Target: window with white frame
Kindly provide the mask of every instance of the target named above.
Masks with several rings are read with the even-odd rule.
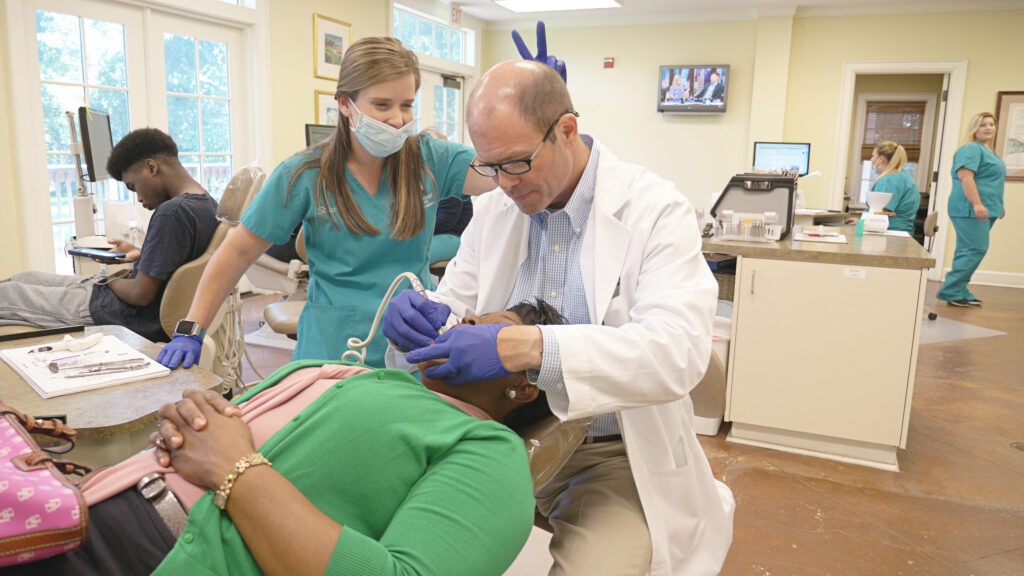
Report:
[[[37,55],[25,66],[30,86],[15,98],[15,111],[24,110],[31,123],[16,121],[18,133],[43,128],[38,152],[18,152],[25,169],[26,191],[48,186],[47,209],[43,210],[41,195],[24,193],[25,214],[50,217],[48,239],[37,226],[29,239],[30,259],[39,263],[51,251],[55,272],[72,273],[72,263],[63,250],[75,234],[74,198],[80,185],[71,140],[72,125],[81,140],[76,111],[82,106],[109,114],[114,143],[134,128],[153,125],[169,132],[178,144],[182,163],[215,198],[220,197],[240,156],[245,162],[256,155],[246,140],[243,124],[249,117],[249,102],[241,86],[252,82],[252,63],[244,57],[242,29],[255,23],[255,0],[228,0],[229,7],[219,0],[204,0],[211,14],[228,15],[225,25],[197,19],[188,14],[163,11],[106,0],[10,0],[23,7],[9,27],[20,21],[34,28],[23,35],[26,50]],[[114,180],[83,183],[96,208],[95,233],[118,236],[117,231],[106,230],[103,211],[104,201],[134,201],[135,196]],[[150,212],[138,207],[139,225],[144,228]],[[37,176],[36,166],[46,166],[46,183]],[[24,99],[22,95],[36,93],[41,100]]]
[[[419,53],[464,65],[473,65],[473,57],[471,51],[467,49],[467,36],[473,33],[466,30],[449,26],[436,19],[396,3],[393,7],[392,21],[393,25],[393,36],[399,39],[409,48]]]
[[[475,37],[472,30],[451,26],[436,18],[399,4],[394,4],[392,16],[392,34],[420,56],[421,70],[421,86],[413,106],[418,129],[432,129],[442,134],[450,140],[459,142],[463,140],[463,108],[464,98],[463,87],[466,74],[473,71]]]

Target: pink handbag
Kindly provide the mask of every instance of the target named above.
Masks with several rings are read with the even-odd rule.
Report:
[[[0,567],[30,562],[77,549],[85,539],[87,530],[87,507],[78,487],[67,475],[84,475],[89,469],[72,463],[53,460],[52,456],[40,448],[31,434],[51,436],[65,441],[64,450],[50,449],[55,452],[65,452],[74,446],[75,431],[59,420],[36,420],[0,402]]]

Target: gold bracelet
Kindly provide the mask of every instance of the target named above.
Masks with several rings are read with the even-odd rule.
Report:
[[[234,467],[228,474],[216,492],[214,499],[214,503],[220,510],[224,510],[233,487],[236,481],[245,471],[251,467],[261,465],[273,466],[271,462],[258,452],[255,452],[251,454],[243,457],[235,463]]]

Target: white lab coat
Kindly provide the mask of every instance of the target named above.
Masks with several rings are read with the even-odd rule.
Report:
[[[694,431],[692,403],[687,393],[699,382],[709,362],[717,286],[704,259],[694,210],[675,185],[636,165],[621,162],[595,140],[594,148],[600,150],[595,198],[584,238],[581,267],[592,324],[553,327],[559,344],[567,396],[547,395],[553,411],[563,421],[616,411],[635,480],[653,540],[651,576],[717,575],[731,543],[733,499],[727,487],[715,480]],[[473,219],[462,235],[461,248],[446,270],[436,297],[452,306],[454,316],[505,309],[520,266],[527,256],[529,220],[504,193],[498,190],[475,199]]]

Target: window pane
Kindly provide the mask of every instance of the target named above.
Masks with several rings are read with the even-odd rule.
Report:
[[[103,111],[110,115],[112,139],[115,144],[129,132],[129,118],[128,95],[127,91],[98,89],[89,89],[89,107]]]
[[[230,111],[229,102],[224,100],[202,99],[202,152],[207,153],[229,153],[231,149],[230,118]]]
[[[64,111],[70,111],[77,117],[77,109],[85,103],[84,90],[77,86],[64,86],[48,84],[42,84],[43,116],[47,151],[56,151],[70,152],[70,136],[67,118]]]
[[[196,50],[194,38],[164,33],[165,70],[167,91],[176,93],[197,94]]]
[[[201,85],[201,95],[226,97],[230,96],[228,57],[228,46],[224,43],[201,40],[199,54]]]
[[[460,63],[465,63],[463,53],[463,33],[454,29],[450,31],[450,60]]]
[[[413,41],[414,45],[413,50],[425,53],[433,56],[432,44],[433,30],[432,24],[424,20],[418,20],[417,25],[417,31]]]
[[[441,26],[436,26],[434,36],[435,52],[437,56],[450,60],[449,39],[448,29]]]
[[[413,48],[416,29],[416,22],[412,15],[407,13],[401,13],[400,19],[397,20],[400,24],[400,38],[405,45],[411,49]]]
[[[178,96],[167,96],[168,121],[169,133],[176,142],[181,153],[195,153],[200,151],[199,142],[199,130],[198,99]]]
[[[225,189],[232,175],[232,169],[230,156],[206,156],[203,165],[203,177],[200,181],[210,194],[219,200],[222,196]]]
[[[74,16],[36,10],[38,56],[42,80],[49,80],[82,83],[83,79],[80,19]]]
[[[200,157],[197,155],[179,155],[179,160],[192,177],[198,181],[201,181],[200,170]]]
[[[87,82],[91,84],[127,88],[125,49],[124,44],[124,26],[114,23],[85,19],[85,38],[87,69]]]

